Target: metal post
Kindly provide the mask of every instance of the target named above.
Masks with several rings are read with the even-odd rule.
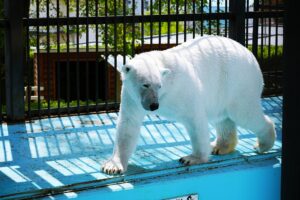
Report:
[[[23,23],[22,19],[24,16],[26,9],[28,5],[26,0],[4,0],[5,16],[8,20],[9,26],[5,32],[5,59],[6,81],[6,99],[7,119],[13,121],[17,121],[24,120],[24,34]]]
[[[229,37],[235,40],[243,45],[245,45],[245,0],[229,0],[229,11],[234,15],[233,19],[230,19],[229,22]]]
[[[295,200],[300,198],[299,185],[299,165],[296,158],[299,157],[299,136],[298,132],[299,128],[300,112],[299,101],[300,103],[299,88],[300,83],[299,74],[299,68],[300,62],[299,57],[300,53],[299,44],[299,33],[298,29],[300,22],[298,19],[299,15],[299,1],[295,0],[285,1],[286,7],[285,5],[284,30],[284,79],[283,102],[283,108],[282,141],[283,142],[282,149],[282,163],[281,196],[281,200]]]
[[[258,43],[258,30],[259,26],[258,19],[259,18],[255,17],[253,19],[253,31],[252,46],[253,46],[252,49],[253,54],[257,57]],[[256,0],[254,2],[254,12],[258,11],[259,3],[259,2],[260,1]]]

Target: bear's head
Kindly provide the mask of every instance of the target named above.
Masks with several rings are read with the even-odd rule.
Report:
[[[158,109],[160,101],[163,97],[166,91],[165,84],[167,78],[170,70],[166,68],[155,58],[147,56],[140,56],[132,59],[125,65],[121,69],[121,74],[123,85],[127,89],[129,93],[137,102],[141,104],[144,109],[148,111],[153,111]]]

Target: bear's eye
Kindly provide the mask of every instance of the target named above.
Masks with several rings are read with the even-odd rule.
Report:
[[[145,88],[149,88],[151,86],[148,84],[143,84],[144,89]]]

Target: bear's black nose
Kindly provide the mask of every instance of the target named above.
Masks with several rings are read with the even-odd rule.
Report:
[[[159,104],[157,103],[152,103],[150,106],[150,110],[153,111],[158,109],[159,108]]]

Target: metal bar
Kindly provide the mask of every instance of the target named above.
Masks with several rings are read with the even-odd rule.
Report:
[[[252,42],[252,51],[256,58],[258,57],[258,35],[259,19],[257,18],[253,18],[253,34],[252,39],[253,37]],[[254,8],[253,6],[254,12],[257,12],[259,8],[259,2],[260,1],[256,0],[254,2]],[[250,13],[246,13],[246,17],[247,15],[248,14]]]
[[[96,112],[98,112],[97,105],[98,107],[99,95],[99,60],[100,62],[99,53],[99,35],[99,27],[97,23],[95,32],[96,31],[95,35],[96,39],[96,64],[95,75],[96,79],[95,88],[95,92],[96,108]],[[99,13],[98,8],[99,10],[99,1],[97,0],[95,0],[95,16],[98,17]]]
[[[261,33],[260,31],[261,35],[261,39],[260,43],[261,41],[260,48],[260,64],[262,64],[263,60],[263,54],[264,38],[264,18],[261,18]],[[262,11],[264,10],[263,5],[264,7],[264,0],[259,1],[261,2],[260,8],[261,6]]]
[[[171,12],[170,5],[171,7],[170,2],[170,0],[168,0],[167,5],[168,20],[167,23],[168,24],[167,27],[167,47],[170,47],[170,26],[171,26],[170,22],[172,21],[170,15],[171,17]]]
[[[38,25],[37,28],[37,34],[36,32],[37,40],[36,44],[37,52],[37,86],[38,104],[38,109],[39,115],[40,117],[41,103],[41,88],[40,90],[41,83],[40,76],[41,78],[40,61],[40,43],[39,26],[41,25]],[[39,7],[39,0],[37,0],[36,3],[36,9],[37,15],[37,19],[39,19],[40,10]]]
[[[153,41],[153,24],[152,20],[153,12],[153,0],[150,0],[150,14],[151,18],[149,19],[151,19],[150,24],[150,49],[152,49]]]
[[[104,71],[105,75],[105,106],[106,104],[105,108],[106,112],[108,108],[108,83],[109,85],[108,78],[108,62],[107,64],[108,56],[108,41],[107,43],[108,39],[108,25],[107,21],[105,21],[104,28],[105,47],[105,67],[104,65],[105,69]],[[106,18],[108,15],[108,3],[109,2],[105,1],[105,10],[104,10]]]
[[[284,80],[283,107],[282,140],[283,143],[282,148],[282,163],[281,196],[282,200],[299,199],[299,188],[297,183],[299,182],[299,167],[298,163],[292,160],[298,156],[299,156],[298,151],[298,135],[295,130],[298,130],[299,124],[299,115],[300,111],[299,107],[300,97],[298,94],[300,82],[299,75],[299,70],[298,66],[300,65],[299,58],[299,42],[297,42],[299,37],[299,14],[299,1],[293,0],[284,1],[287,11],[284,20],[284,40]]]
[[[132,56],[134,56],[135,52],[135,23],[132,23]],[[133,0],[132,3],[132,16],[135,16],[135,0]],[[152,23],[151,24],[152,26]]]
[[[77,111],[79,114],[80,108],[80,68],[79,59],[80,55],[79,40],[79,23],[77,23],[76,26],[76,52],[77,56],[76,61],[76,95]],[[80,0],[76,0],[76,18],[79,19]]]
[[[4,103],[2,98],[6,96],[3,94],[3,90],[2,87],[6,84],[2,84],[2,80],[0,80],[0,123],[2,123],[4,113],[2,112],[4,111],[3,107]],[[0,54],[0,68],[1,72],[2,70],[4,71],[3,67],[4,61],[4,51],[1,51]],[[4,28],[3,30],[0,24],[0,33],[1,35],[4,31]],[[5,50],[2,48],[4,48],[4,44],[2,42],[2,45],[0,47],[1,50]],[[4,37],[3,39],[5,39]],[[5,35],[4,36],[5,38]]]
[[[209,18],[208,21],[208,34],[211,34],[211,29],[212,31],[211,26],[211,18]],[[212,13],[212,0],[210,0],[209,3],[209,13]]]
[[[5,16],[9,22],[9,27],[5,29],[5,69],[6,93],[6,104],[7,116],[8,120],[20,120],[20,121],[24,120],[24,110],[25,106],[24,97],[24,66],[23,68],[24,60],[24,45],[23,28],[22,19],[25,13],[25,9],[26,1],[24,0],[19,1],[15,0],[4,0]]]
[[[27,24],[26,29],[26,60],[27,78],[27,87],[25,91],[27,94],[24,95],[28,98],[25,98],[26,101],[27,99],[27,116],[30,120],[31,114],[31,89],[32,73],[29,66],[30,66],[30,45],[29,41],[30,41],[29,31],[29,27]],[[0,115],[3,115],[2,114],[2,102],[1,102],[0,103],[1,108],[1,112]],[[0,123],[2,120],[2,116],[1,116],[0,117]],[[0,84],[0,90],[1,90],[1,82]],[[0,95],[1,95],[1,91],[0,91]],[[1,101],[1,99],[1,97],[0,96],[0,100]]]
[[[201,20],[200,24],[201,22],[201,36],[203,36],[204,32],[204,20],[205,20],[203,16],[204,15],[207,13],[204,13],[204,0],[201,0],[201,14],[200,12],[201,16],[200,18]]]
[[[185,19],[184,21],[184,42],[185,42],[187,38],[186,39],[187,29],[187,23]],[[186,16],[187,12],[187,0],[184,0],[184,13]]]
[[[276,17],[275,20],[275,55],[277,58],[278,54],[278,17]],[[278,0],[276,0],[276,9],[278,9]]]
[[[178,1],[180,0],[176,0],[176,45],[178,45],[178,38],[179,24],[177,16],[178,16],[179,12],[179,2]]]
[[[127,63],[126,62],[126,53],[127,55],[126,48],[126,0],[123,0],[123,21],[122,19],[123,25],[123,64]]]
[[[195,38],[195,34],[196,30],[195,31],[196,26],[195,19],[195,14],[196,6],[195,1],[193,1],[193,5],[191,6],[193,6],[192,11],[193,17],[194,15],[193,22],[193,32],[192,30],[193,34],[193,38]],[[185,2],[186,4],[186,1]],[[186,37],[185,38],[186,40]]]
[[[46,35],[47,33],[46,39],[47,47],[46,52],[47,70],[47,103],[48,117],[50,117],[50,97],[51,99],[50,90],[50,61],[49,57],[50,45],[50,35],[49,28],[50,28],[48,23],[47,23],[46,30]],[[49,0],[47,0],[46,3],[46,14],[47,22],[48,22],[50,13],[49,8]]]
[[[90,81],[89,74],[89,62],[87,59],[85,62],[85,83],[86,89],[85,87],[86,96],[86,100],[87,112],[89,112],[89,79]],[[88,22],[89,16],[89,9],[88,0],[85,1],[86,13],[86,25],[85,23],[86,31],[86,52],[88,55],[89,49],[89,20]]]
[[[158,22],[159,24],[159,39],[158,37],[159,41],[159,49],[161,49],[161,22],[162,22],[160,18]],[[162,14],[161,0],[159,0],[159,16],[163,15]],[[153,20],[152,17],[151,20]]]
[[[248,47],[248,41],[249,27],[249,20],[250,19],[246,18],[246,33],[245,37],[246,35],[245,46]],[[246,13],[250,12],[249,11],[249,0],[246,0]]]
[[[60,111],[61,98],[61,73],[60,56],[60,27],[57,23],[57,64],[56,68],[57,78],[57,95],[58,107],[58,111]],[[59,0],[57,0],[56,2],[57,10],[57,14],[56,12],[57,18],[59,18],[60,6]],[[58,113],[60,116],[60,112]]]
[[[2,81],[0,81],[0,123],[2,123],[3,119],[3,113],[4,115],[3,110],[3,105],[2,98],[4,95],[3,94],[2,85]],[[0,70],[2,70],[1,65],[0,66]],[[0,64],[2,64],[1,62]]]
[[[274,55],[275,53],[275,58],[278,58],[278,19],[276,16],[275,21],[275,50]],[[276,84],[276,90],[280,92],[280,93],[282,92],[280,86],[280,84]],[[275,71],[282,71],[282,68],[278,65],[275,66]],[[278,5],[279,1],[277,0],[276,0],[275,5],[276,10],[278,9]],[[276,81],[279,82],[277,81],[281,81],[279,77]]]
[[[67,78],[66,82],[67,86],[67,107],[69,110],[70,104],[70,46],[69,48],[70,42],[70,36],[69,23],[67,20],[66,28],[67,28],[66,31],[67,31],[66,34],[67,38],[66,39],[67,62],[67,72],[66,74]],[[67,0],[66,11],[67,19],[70,17],[69,12],[69,1],[71,0]],[[69,112],[68,113],[69,115]]]
[[[118,66],[117,65],[117,45],[118,41],[117,34],[117,25],[118,24],[114,23],[114,67],[115,65],[114,69],[113,74],[114,72],[114,96],[115,110],[117,110],[117,105],[118,107],[117,102],[117,67],[120,67]],[[114,0],[114,16],[117,16],[117,2],[118,1]]]
[[[230,0],[229,3],[229,11],[235,15],[235,18],[230,20],[229,27],[229,37],[235,40],[241,44],[244,45],[245,43],[245,0]]]
[[[270,61],[271,57],[271,27],[272,29],[271,24],[271,19],[269,16],[268,21],[268,60],[270,63],[271,59]],[[268,3],[270,4],[272,3],[271,0],[269,0]],[[274,66],[272,66],[272,67],[274,71]],[[270,11],[270,7],[269,10],[267,11]]]
[[[220,24],[218,19],[217,21],[217,35],[221,34],[220,33]],[[220,11],[220,2],[221,1],[217,0],[217,13],[221,12]]]
[[[228,21],[229,20],[225,19],[225,37],[229,36],[228,35]],[[225,13],[228,13],[228,0],[225,0]]]
[[[144,49],[144,22],[141,22],[141,50],[143,53]],[[141,15],[144,16],[144,0],[141,0]]]

